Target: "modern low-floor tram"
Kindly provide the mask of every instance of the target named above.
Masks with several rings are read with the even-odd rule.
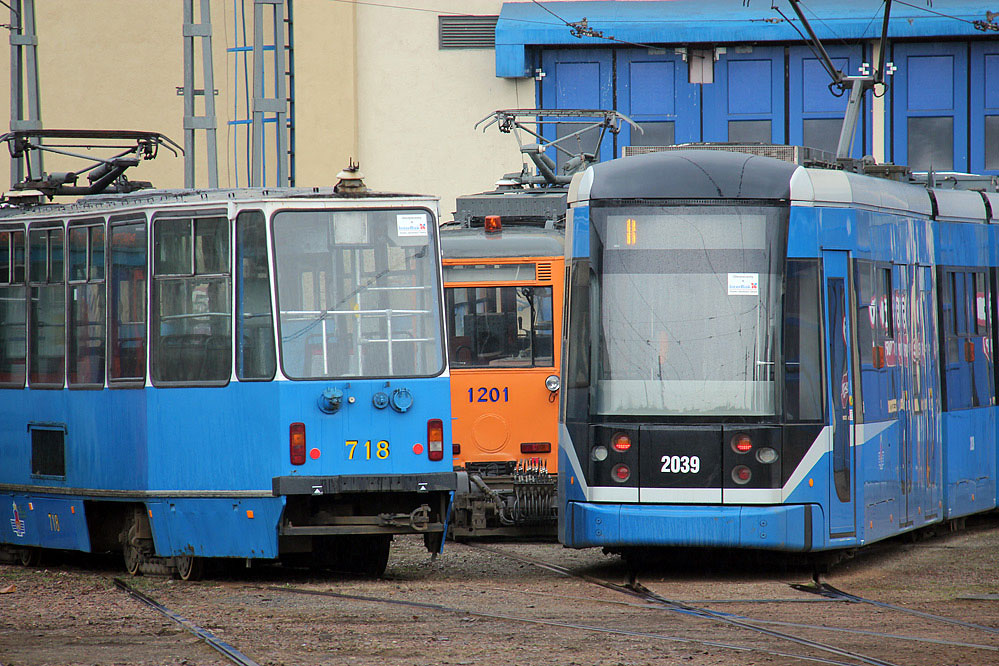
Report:
[[[202,558],[290,559],[376,574],[384,570],[392,534],[419,533],[439,544],[455,479],[451,463],[449,386],[443,329],[436,200],[422,197],[278,189],[156,192],[89,197],[72,204],[8,208],[0,214],[0,532],[0,548],[28,562],[45,547],[89,552],[122,551],[131,573],[151,566],[172,567],[184,577],[196,574]]]
[[[560,439],[560,539],[570,547],[600,546],[620,551],[647,546],[732,547],[804,552],[848,548],[996,507],[997,463],[995,349],[999,200],[995,193],[934,188],[722,150],[679,150],[620,159],[592,167],[573,182],[567,226],[568,296]]]

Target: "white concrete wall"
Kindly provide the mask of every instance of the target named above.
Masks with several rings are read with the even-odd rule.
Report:
[[[357,44],[358,156],[369,187],[440,195],[442,221],[451,220],[456,196],[493,189],[495,183],[504,173],[519,171],[522,163],[515,139],[492,127],[485,133],[473,130],[474,124],[495,109],[535,107],[534,80],[503,80],[495,77],[495,55],[493,49],[438,49],[438,15],[417,9],[428,6],[424,0],[392,0],[401,9],[357,4]],[[500,14],[501,0],[438,1],[434,9],[448,9],[467,14]]]

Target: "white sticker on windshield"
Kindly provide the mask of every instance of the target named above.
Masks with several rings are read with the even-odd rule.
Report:
[[[758,296],[759,290],[759,273],[728,273],[728,295],[754,296]]]
[[[406,237],[427,236],[427,216],[423,213],[418,214],[397,214],[397,232],[399,237]]]

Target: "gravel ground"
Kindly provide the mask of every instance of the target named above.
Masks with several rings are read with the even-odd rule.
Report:
[[[195,584],[148,576],[128,579],[135,587],[263,665],[322,664],[544,664],[626,666],[641,664],[775,665],[807,663],[806,656],[855,665],[856,660],[734,626],[653,607],[636,598],[462,544],[449,544],[443,556],[432,561],[417,538],[396,539],[385,578],[373,580],[270,567],[216,570],[209,579]],[[768,628],[808,638],[899,665],[972,666],[999,663],[999,515],[970,520],[967,530],[913,542],[907,539],[874,546],[823,577],[831,585],[862,597],[989,627],[992,631],[962,626],[866,604],[832,602],[792,589],[787,583],[809,583],[811,571],[783,560],[711,553],[690,560],[665,553],[661,563],[638,573],[638,582],[664,597],[760,620],[811,625],[768,624]],[[7,666],[128,664],[157,665],[228,664],[227,660],[177,624],[114,587],[112,577],[125,576],[116,560],[75,556],[34,569],[0,564],[0,664]],[[630,574],[621,559],[593,549],[572,551],[553,543],[490,543],[489,547],[554,563],[597,578],[624,583]],[[332,593],[338,596],[300,594],[291,590]],[[873,632],[909,637],[887,638]]]

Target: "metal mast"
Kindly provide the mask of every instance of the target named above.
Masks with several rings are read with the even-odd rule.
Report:
[[[285,35],[286,0],[254,0],[253,85],[252,129],[252,159],[250,177],[251,188],[265,186],[263,170],[265,133],[265,114],[275,114],[276,149],[277,153],[275,161],[276,166],[275,183],[278,187],[288,183],[288,138],[287,134],[288,108]],[[265,88],[267,81],[264,57],[264,38],[265,8],[269,4],[273,37],[273,57],[270,80],[273,81],[274,97],[267,97]]]
[[[212,53],[212,30],[210,14],[210,0],[200,0],[201,18],[199,23],[194,22],[194,0],[184,0],[183,11],[184,63],[184,118],[185,188],[195,188],[196,130],[205,130],[208,182],[210,188],[218,187],[217,124],[215,109],[215,95]],[[203,89],[196,89],[194,67],[195,40],[201,37],[201,44]],[[204,101],[204,115],[195,115],[195,96],[202,96]]]
[[[9,6],[11,13],[10,28],[11,104],[10,127],[11,131],[33,130],[42,130],[40,108],[36,26],[34,0],[12,0]],[[11,168],[11,186],[24,180],[26,156],[22,155],[17,157],[12,157]],[[36,159],[27,161],[30,180],[38,180],[42,179],[43,167],[41,152],[37,153]]]

